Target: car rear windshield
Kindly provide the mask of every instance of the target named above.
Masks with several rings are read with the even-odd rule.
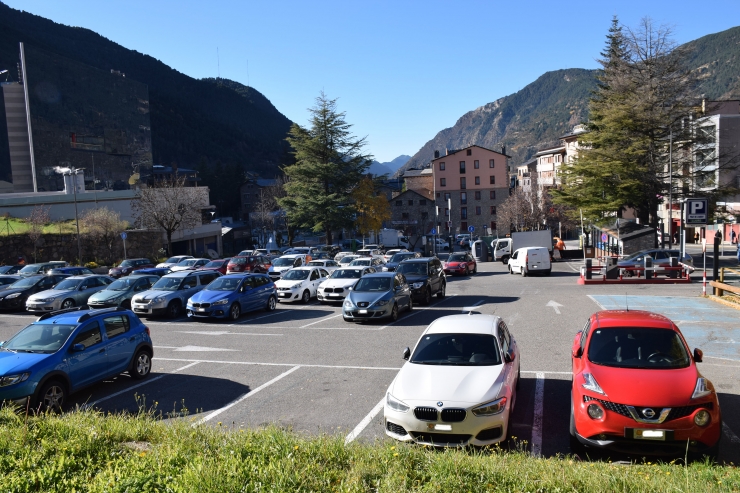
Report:
[[[371,259],[355,259],[348,265],[353,266],[370,266],[371,264]]]
[[[391,283],[392,279],[388,277],[364,277],[366,278],[361,278],[355,286],[354,290],[360,292],[385,292],[391,290]]]
[[[412,262],[404,263],[402,262],[398,267],[397,271],[405,275],[418,275],[427,276],[427,264],[423,262]]]
[[[392,263],[397,263],[407,258],[413,258],[415,254],[411,253],[397,253],[395,254],[394,254],[390,261]]]
[[[292,266],[294,262],[294,258],[277,258],[279,259],[275,259],[272,263],[273,266],[281,267],[286,266]]]
[[[14,336],[2,346],[2,349],[15,352],[40,353],[54,353],[66,342],[76,325],[48,324],[32,324],[23,329]]]
[[[418,343],[410,360],[411,363],[433,365],[482,366],[490,366],[502,364],[496,338],[489,334],[456,334],[440,333],[438,334],[426,334]]]
[[[605,328],[597,329],[593,332],[588,349],[588,358],[593,363],[605,366],[627,368],[664,369],[681,368],[687,367],[690,363],[690,359],[685,347],[677,333],[671,329],[637,328],[630,327],[626,328]]]
[[[204,267],[207,268],[217,268],[222,267],[222,266],[224,262],[223,260],[218,260],[214,261],[211,261],[207,263]]]
[[[24,274],[35,273],[39,271],[41,266],[39,265],[32,264],[22,268],[19,272],[21,273],[19,274]]]
[[[332,279],[359,279],[362,275],[362,269],[340,269],[334,271],[331,276]]]
[[[340,264],[349,264],[354,260],[358,258],[356,255],[352,255],[350,256],[341,257]]]

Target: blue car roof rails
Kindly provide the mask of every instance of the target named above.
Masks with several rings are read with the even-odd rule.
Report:
[[[45,313],[38,318],[37,321],[42,321],[57,315],[70,312],[82,310],[84,308],[82,307],[71,307],[73,308],[62,309],[46,313]]]
[[[129,309],[119,306],[117,307],[113,307],[98,309],[90,310],[86,313],[81,316],[77,321],[79,323],[84,321],[94,316],[98,315],[102,313],[109,312],[126,311]]]

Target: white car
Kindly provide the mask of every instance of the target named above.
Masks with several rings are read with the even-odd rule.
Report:
[[[376,272],[376,269],[372,267],[342,267],[333,271],[328,279],[324,280],[319,286],[317,296],[320,303],[337,302],[343,302],[349,293],[349,289],[355,285],[358,279],[367,274]]]
[[[177,264],[171,267],[171,272],[174,272],[186,270],[195,270],[209,263],[211,259],[205,258],[189,258],[181,261]]]
[[[382,257],[360,257],[355,259],[350,262],[349,266],[367,266],[374,267],[379,271],[385,263]]]
[[[448,242],[439,238],[437,238],[434,243],[436,243],[436,251],[439,252],[444,251],[448,251],[450,247],[450,246]]]
[[[344,257],[349,255],[353,255],[353,252],[344,251],[340,251],[342,252],[337,253],[334,258],[335,261],[338,262]]]
[[[284,274],[289,270],[293,268],[304,266],[307,262],[305,254],[293,254],[289,255],[284,255],[271,261],[271,266],[268,270],[268,275],[273,281],[277,281]]]
[[[550,254],[547,248],[543,247],[525,247],[516,250],[511,256],[508,261],[508,269],[510,274],[520,273],[523,276],[531,275],[535,273],[541,273],[544,275],[549,276],[552,270]]]
[[[292,268],[287,272],[275,283],[277,290],[278,301],[301,301],[304,303],[308,303],[312,297],[316,297],[319,284],[329,277],[329,273],[324,269],[317,267],[308,267],[302,267]]]
[[[188,255],[180,255],[178,256],[174,256],[169,258],[164,262],[160,263],[155,266],[158,268],[172,268],[180,262],[186,259],[193,258],[192,256]]]
[[[319,260],[313,260],[309,261],[306,265],[312,267],[319,267],[325,269],[330,274],[334,272],[339,267],[338,263],[332,260],[321,259]]]
[[[358,258],[360,258],[360,256],[355,254],[351,254],[345,256],[338,262],[340,266],[347,266],[354,260]]]
[[[389,262],[392,257],[397,253],[404,252],[408,252],[408,250],[404,248],[400,248],[402,249],[393,249],[387,250],[383,256],[385,263]]]
[[[384,406],[384,426],[387,435],[395,439],[440,447],[485,446],[506,440],[509,433],[509,420],[516,398],[516,390],[519,380],[519,353],[516,342],[501,318],[493,315],[473,314],[454,315],[438,318],[424,331],[412,352],[408,347],[402,355],[407,361],[388,388]]]

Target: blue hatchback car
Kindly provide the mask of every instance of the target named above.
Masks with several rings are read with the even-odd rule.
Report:
[[[187,303],[187,316],[198,318],[228,318],[235,321],[245,312],[262,309],[272,311],[276,309],[277,293],[275,284],[266,274],[230,274],[216,279],[203,289],[192,296]]]
[[[45,314],[0,345],[0,401],[8,401],[40,411],[61,411],[68,396],[84,387],[127,371],[132,378],[142,379],[150,373],[153,348],[149,330],[134,313],[126,309],[81,310],[77,308]]]

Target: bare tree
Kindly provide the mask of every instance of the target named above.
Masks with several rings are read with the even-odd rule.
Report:
[[[93,240],[94,244],[103,243],[108,249],[109,255],[106,261],[113,262],[113,247],[114,243],[118,238],[121,232],[125,230],[128,222],[121,220],[119,213],[108,209],[107,206],[99,209],[91,209],[85,212],[79,220],[87,236]]]
[[[29,226],[28,234],[34,246],[34,262],[37,262],[37,244],[43,233],[43,227],[51,221],[49,212],[51,207],[46,208],[41,205],[35,205],[26,221]]]
[[[168,253],[172,255],[172,234],[180,228],[192,228],[202,223],[201,208],[207,205],[207,188],[201,187],[185,187],[185,177],[178,178],[166,179],[156,182],[154,187],[143,188],[139,191],[138,198],[132,202],[132,210],[138,224],[145,228],[154,229],[162,229],[165,233],[167,239]]]
[[[258,200],[255,205],[254,210],[250,215],[250,219],[252,224],[253,236],[255,231],[257,232],[258,242],[260,247],[266,247],[268,237],[274,228],[275,224],[274,218],[277,207],[277,199],[267,187],[264,189],[260,190]]]

